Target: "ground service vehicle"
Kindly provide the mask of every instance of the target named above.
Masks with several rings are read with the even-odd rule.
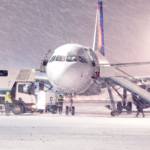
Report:
[[[35,78],[35,74],[33,69],[27,69],[9,68],[3,68],[5,69],[0,69],[0,112],[4,112],[5,110],[4,102],[5,98],[6,92],[9,91],[12,97],[12,99],[11,97],[13,103],[12,112],[17,115],[22,114],[20,113],[32,112],[36,111],[36,105],[37,99],[35,93],[35,84],[34,86]]]
[[[44,111],[47,112],[57,113],[57,109],[56,102],[57,97],[56,92],[52,91],[46,91],[48,92],[44,91],[39,91],[35,94],[37,94],[37,108],[40,113],[43,113]]]

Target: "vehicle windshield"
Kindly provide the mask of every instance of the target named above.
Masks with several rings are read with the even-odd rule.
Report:
[[[65,61],[65,56],[57,56],[56,61]]]
[[[28,93],[28,89],[30,86],[31,85],[20,84],[18,88],[18,92],[21,93],[29,94]]]
[[[77,61],[77,56],[67,56],[66,61],[73,62],[73,61]]]
[[[51,62],[55,60],[56,56],[52,56],[52,57],[49,62]]]
[[[21,93],[30,94],[34,95],[35,91],[35,86],[34,85],[26,84],[20,84],[18,88],[18,92]]]

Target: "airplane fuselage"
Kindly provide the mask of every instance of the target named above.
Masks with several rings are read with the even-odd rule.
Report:
[[[94,71],[94,67],[92,65],[92,59],[88,53],[83,46],[75,44],[67,44],[60,47],[55,50],[47,65],[46,71],[47,73],[48,78],[50,82],[56,89],[62,93],[74,93],[76,94],[84,92],[92,83],[93,82],[92,78],[91,78]]]

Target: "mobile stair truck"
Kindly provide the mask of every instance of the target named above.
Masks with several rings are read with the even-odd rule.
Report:
[[[0,69],[0,112],[5,112],[5,106],[4,104],[6,92],[10,91],[12,101],[13,103],[12,112],[16,115],[23,113],[31,112],[32,114],[35,110],[36,112],[36,103],[37,101],[35,93],[35,87],[34,83],[36,79],[35,78],[35,73],[33,69],[28,69],[10,68],[3,68],[5,69]]]

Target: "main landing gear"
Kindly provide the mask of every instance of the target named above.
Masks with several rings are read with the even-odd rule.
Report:
[[[122,109],[126,109],[127,110],[127,114],[131,114],[132,112],[132,104],[131,102],[127,102],[127,106],[126,104],[127,92],[124,88],[123,91],[123,98],[122,95],[112,86],[114,85],[111,85],[108,81],[107,83],[107,87],[110,99],[111,104],[111,108],[110,106],[106,106],[107,108],[111,110],[111,116],[115,116],[120,114],[122,113]],[[117,108],[116,108],[112,93],[110,87],[110,86],[116,91],[121,98],[122,100],[122,102],[117,102]]]
[[[68,115],[70,111],[71,115],[75,115],[75,108],[76,107],[72,106],[73,102],[72,95],[70,98],[70,106],[66,106],[66,109],[65,114]]]
[[[123,106],[125,105],[122,105],[122,102],[117,102],[117,111],[120,113],[122,113],[122,110],[125,109],[127,110],[127,114],[131,114],[132,112],[132,103],[131,102],[127,102],[127,105]]]
[[[127,105],[126,102],[127,96],[127,92],[124,88],[123,90],[123,96],[124,97],[120,96],[122,98],[122,102],[117,102],[117,110],[121,113],[122,113],[122,109],[126,109],[127,110],[127,114],[131,114],[132,112],[132,103],[131,102],[127,102]],[[119,94],[118,93],[118,95],[119,95]]]

